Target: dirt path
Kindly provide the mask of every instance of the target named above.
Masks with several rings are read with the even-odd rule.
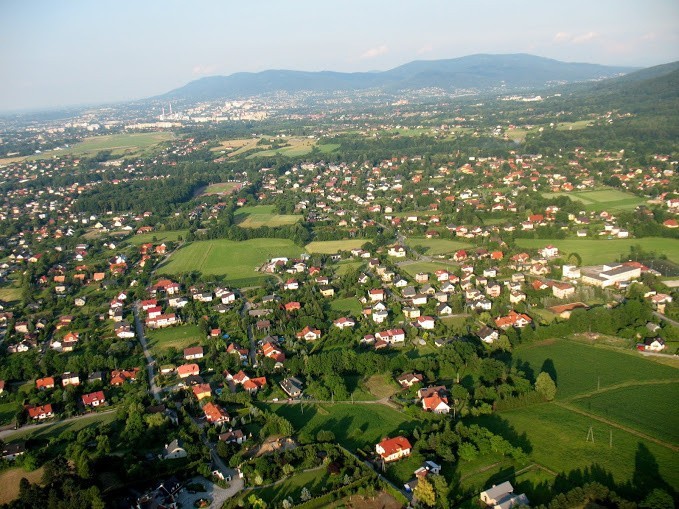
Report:
[[[634,381],[630,381],[605,387],[597,390],[594,390],[583,393],[561,400],[562,402],[573,401],[589,397],[598,394],[623,388],[640,386],[651,385],[659,385],[677,383],[679,382],[677,379],[658,379],[656,380]]]
[[[606,424],[612,427],[616,428],[634,435],[645,440],[652,442],[669,449],[675,452],[679,452],[679,447],[640,432],[634,429],[620,424],[616,422],[590,413],[562,402],[555,402],[555,404],[563,408],[598,421]]]

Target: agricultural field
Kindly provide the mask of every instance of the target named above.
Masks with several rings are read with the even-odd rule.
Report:
[[[524,371],[535,376],[541,371],[548,371],[557,384],[557,401],[585,394],[593,394],[598,390],[606,389],[624,384],[638,384],[654,380],[673,380],[679,383],[679,369],[657,363],[634,352],[594,346],[567,340],[550,340],[539,343],[518,346],[513,355],[514,364]]]
[[[22,478],[26,478],[29,482],[40,484],[44,469],[43,467],[27,473],[23,468],[13,468],[0,472],[0,485],[2,488],[0,491],[0,505],[6,504],[18,498],[20,490],[20,482]]]
[[[170,348],[174,348],[181,350],[189,346],[198,344],[204,336],[197,325],[180,325],[182,326],[171,327],[155,330],[147,330],[146,335],[148,339],[149,346],[153,354],[157,355]]]
[[[621,256],[628,255],[631,246],[640,246],[644,251],[667,255],[670,260],[679,263],[679,239],[655,237],[634,239],[613,239],[609,240],[599,239],[516,239],[516,244],[521,247],[529,249],[541,248],[550,244],[558,247],[563,256],[567,256],[571,253],[577,253],[581,256],[583,265],[599,265],[613,262]]]
[[[258,206],[245,207],[236,211],[234,215],[234,219],[237,224],[244,228],[257,228],[263,226],[275,227],[293,224],[299,221],[303,217],[300,215],[285,215],[275,214],[273,205],[260,205]]]
[[[305,250],[286,239],[268,239],[264,238],[244,241],[234,241],[223,239],[193,242],[184,246],[170,257],[168,262],[158,270],[158,274],[176,274],[194,271],[199,271],[204,275],[222,275],[226,277],[225,282],[234,286],[247,286],[252,283],[256,284],[269,276],[256,270],[273,257],[285,257],[294,258],[299,256]]]
[[[330,153],[339,148],[340,144],[317,144],[316,140],[304,138],[288,138],[284,140],[287,145],[279,148],[272,148],[252,153],[247,156],[248,159],[256,157],[271,157],[277,155],[291,157],[296,157],[308,154],[316,147],[321,153],[326,154]]]
[[[355,317],[359,317],[361,314],[363,308],[361,304],[357,299],[353,297],[341,299],[335,299],[330,302],[330,307],[332,310],[344,313],[348,313]]]
[[[428,256],[433,256],[447,254],[452,254],[457,250],[469,248],[471,246],[469,243],[461,242],[453,240],[437,238],[428,239],[426,238],[408,238],[406,241],[406,245],[411,248],[418,247],[418,246],[424,248],[424,254]]]
[[[307,251],[312,254],[335,254],[341,251],[351,251],[352,249],[359,248],[372,239],[351,239],[331,241],[314,241],[306,245]]]
[[[165,231],[162,230],[158,231],[154,231],[149,233],[137,234],[132,236],[127,240],[134,245],[140,245],[146,243],[178,242],[179,238],[185,239],[188,233],[188,230],[169,230]]]
[[[561,196],[567,196],[573,201],[577,201],[583,204],[585,210],[589,211],[618,210],[626,210],[633,209],[637,206],[646,202],[646,200],[633,194],[615,189],[602,189],[601,190],[547,193],[542,194],[546,198]]]
[[[616,422],[645,434],[679,446],[679,410],[668,413],[668,409],[675,408],[679,399],[679,384],[675,381],[668,383],[626,387],[598,393],[585,397],[571,400],[572,404],[585,411]]]
[[[328,430],[333,432],[340,444],[353,450],[367,446],[371,448],[385,436],[393,436],[399,434],[408,434],[416,427],[417,421],[411,419],[403,413],[380,404],[360,404],[339,403],[335,404],[290,404],[271,405],[272,410],[289,420],[293,425],[298,433],[302,431],[315,435],[319,430]]]

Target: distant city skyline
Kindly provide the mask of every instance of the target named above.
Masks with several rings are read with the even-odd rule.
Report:
[[[679,60],[679,3],[675,0],[574,0],[567,2],[478,0],[473,2],[374,0],[313,1],[309,0],[199,1],[164,0],[100,2],[70,0],[65,2],[6,0],[0,3],[0,65],[4,73],[0,85],[0,112],[55,108],[73,105],[109,103],[156,96],[201,77],[272,69],[354,71],[386,70],[411,61],[454,58],[479,53],[527,53],[569,62],[645,67]]]

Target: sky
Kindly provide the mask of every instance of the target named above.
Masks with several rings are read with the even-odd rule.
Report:
[[[201,77],[271,69],[355,71],[386,70],[414,60],[455,58],[477,53],[528,53],[564,61],[645,67],[679,60],[679,0],[670,0],[310,0],[64,0],[0,0],[0,111],[53,108],[71,105],[107,103],[159,95]]]

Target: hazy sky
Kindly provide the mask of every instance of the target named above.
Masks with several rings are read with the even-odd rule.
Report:
[[[475,53],[529,53],[561,60],[617,65],[647,66],[679,60],[679,0],[299,0],[62,0],[0,0],[0,111],[114,101],[141,98],[163,93],[203,76],[270,69],[361,71],[385,70],[416,59],[452,58]]]

